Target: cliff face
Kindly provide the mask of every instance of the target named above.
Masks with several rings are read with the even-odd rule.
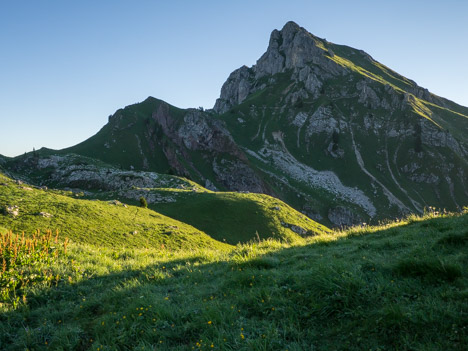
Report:
[[[237,191],[247,191],[263,193],[270,193],[267,186],[249,165],[248,159],[235,142],[231,135],[222,122],[211,117],[208,113],[198,110],[191,109],[186,111],[181,119],[171,114],[168,104],[163,103],[151,116],[167,140],[164,146],[164,152],[171,167],[178,174],[190,177],[194,176],[202,183],[213,190],[219,189],[213,183],[219,184],[221,188]],[[213,182],[205,173],[207,169],[214,174]]]
[[[212,110],[179,109],[159,100],[152,98],[117,111],[99,133],[82,143],[59,153],[75,153],[99,159],[125,169],[146,170],[186,176],[213,190],[229,190],[267,193],[278,197],[309,216],[328,225],[349,225],[403,215],[410,212],[421,212],[426,205],[454,210],[468,204],[468,109],[435,95],[376,61],[363,51],[332,43],[314,36],[293,22],[288,22],[281,30],[272,32],[267,50],[252,67],[243,66],[232,73],[222,87],[220,96]]]

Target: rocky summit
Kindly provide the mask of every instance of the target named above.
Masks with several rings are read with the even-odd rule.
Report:
[[[61,176],[55,171],[53,157],[74,154],[95,158],[126,171],[147,171],[179,175],[190,179],[209,189],[264,193],[279,198],[316,221],[331,226],[347,226],[403,216],[409,213],[422,213],[427,206],[456,210],[468,204],[468,108],[433,94],[375,60],[365,52],[318,38],[293,22],[288,22],[282,29],[273,31],[266,51],[252,67],[243,66],[233,72],[221,88],[221,95],[211,110],[193,109],[183,110],[151,97],[142,102],[117,110],[97,134],[76,146],[59,151],[43,150],[10,160],[3,160],[3,167],[12,172],[40,169],[36,174],[41,184],[52,183],[67,187],[67,180],[86,188],[86,180],[102,183],[99,169]]]

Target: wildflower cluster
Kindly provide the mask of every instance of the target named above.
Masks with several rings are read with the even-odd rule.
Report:
[[[426,217],[433,218],[437,217],[440,215],[446,215],[449,213],[444,209],[437,209],[437,208],[433,206],[429,206],[424,208],[424,214]]]
[[[0,255],[1,259],[0,278],[0,306],[4,304],[10,304],[16,307],[20,300],[21,295],[24,302],[27,300],[24,294],[24,288],[41,282],[45,282],[49,285],[60,280],[60,276],[52,274],[51,266],[58,258],[62,254],[66,254],[68,239],[59,245],[59,234],[58,229],[54,236],[50,230],[43,235],[38,229],[31,238],[27,238],[23,232],[21,236],[10,231],[4,234],[0,234]]]

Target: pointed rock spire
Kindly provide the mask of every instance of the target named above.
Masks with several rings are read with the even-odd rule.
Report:
[[[268,48],[264,55],[258,60],[255,67],[256,77],[258,78],[268,74],[275,74],[293,68],[301,68],[311,61],[317,63],[322,60],[325,52],[322,41],[292,21],[288,21],[283,27],[281,31],[275,30],[271,34]]]

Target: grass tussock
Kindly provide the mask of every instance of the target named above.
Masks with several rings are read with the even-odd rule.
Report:
[[[459,247],[468,245],[468,231],[463,232],[465,233],[457,234],[453,234],[445,236],[441,238],[436,243],[442,246],[450,246]]]
[[[417,260],[419,259],[404,259],[397,263],[394,269],[395,273],[408,277],[419,277],[434,280],[442,280],[453,281],[462,276],[462,271],[460,266],[445,262],[439,259]]]

